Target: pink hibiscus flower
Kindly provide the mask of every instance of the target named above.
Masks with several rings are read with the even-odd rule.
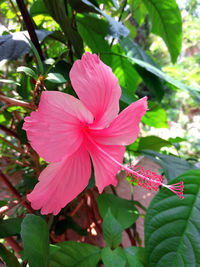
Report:
[[[119,109],[119,99],[121,94],[121,90],[117,79],[110,68],[101,61],[98,56],[94,54],[86,53],[81,60],[77,60],[74,64],[70,72],[70,77],[72,85],[77,94],[79,99],[67,94],[55,91],[46,91],[42,93],[38,110],[37,112],[32,112],[30,117],[26,117],[23,128],[26,132],[31,145],[38,153],[42,158],[51,163],[40,173],[39,182],[27,197],[34,209],[41,209],[42,214],[53,213],[55,216],[65,206],[84,190],[88,183],[91,175],[91,159],[93,163],[96,185],[101,193],[105,187],[111,184],[116,186],[117,182],[115,176],[121,168],[125,150],[124,146],[133,143],[137,137],[140,130],[139,125],[141,118],[145,113],[147,109],[147,96],[133,103],[118,115]]]

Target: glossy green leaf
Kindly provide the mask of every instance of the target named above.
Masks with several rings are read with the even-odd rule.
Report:
[[[23,243],[24,253],[24,258],[28,260],[29,264],[30,267],[49,267],[49,233],[48,226],[45,221],[45,220],[38,216],[30,214],[28,214],[24,219],[21,226],[21,235]]]
[[[179,54],[180,54],[182,41],[182,20],[180,11],[177,4],[175,0],[142,0],[146,7],[150,15],[150,16],[152,23],[152,32],[160,36],[165,42],[167,46],[171,56],[172,62],[175,63]]]
[[[48,76],[47,74],[46,80],[47,80],[53,83],[57,83],[59,84],[66,83],[67,81],[63,75],[59,73],[48,73]]]
[[[13,253],[12,253],[4,247],[4,245],[0,243],[0,256],[6,264],[7,267],[20,267],[20,265],[17,259]],[[2,264],[1,266],[3,266]]]
[[[81,56],[83,52],[83,43],[82,39],[77,31],[72,28],[72,24],[69,18],[66,13],[66,10],[65,1],[61,0],[44,0],[45,5],[48,10],[50,14],[58,24],[59,24],[63,31],[67,39],[68,38],[70,40],[75,50],[77,57],[81,57]]]
[[[119,247],[114,250],[112,250],[108,247],[104,247],[101,252],[101,256],[105,267],[125,267],[126,265],[127,260],[125,252],[121,247]]]
[[[148,89],[156,96],[159,101],[161,100],[164,94],[165,88],[163,81],[157,76],[149,72],[145,69],[141,67],[138,65],[135,66],[136,70],[138,73],[142,78]],[[139,46],[132,40],[128,37],[121,40],[120,39],[120,44],[123,49],[128,57],[135,58],[142,60],[156,67],[158,67],[158,66],[150,56]]]
[[[21,66],[17,68],[17,72],[23,72],[27,75],[32,77],[36,80],[37,80],[37,76],[35,72],[30,68],[25,66]]]
[[[148,136],[146,137],[140,138],[138,149],[140,151],[146,149],[155,150],[153,151],[158,151],[163,147],[169,147],[173,145],[168,141],[163,139],[156,136]]]
[[[141,247],[136,247],[134,246],[125,248],[125,250],[129,265],[129,267],[142,267],[146,266],[146,261],[145,248]]]
[[[1,220],[0,221],[0,238],[9,237],[9,236],[18,235],[20,234],[22,219],[23,218],[9,218],[11,219]]]
[[[92,267],[96,266],[100,259],[100,254],[101,250],[97,247],[86,243],[80,243],[73,241],[65,241],[67,242],[58,243],[55,245],[57,249],[52,250],[50,255],[51,261],[51,266],[54,267]]]
[[[103,236],[105,241],[107,245],[108,246],[113,249],[114,248],[115,248],[121,243],[122,239],[122,227],[120,223],[115,219],[110,210],[109,208],[103,220]]]
[[[176,177],[191,169],[195,169],[196,168],[194,165],[183,159],[178,157],[166,155],[150,150],[143,150],[142,153],[149,158],[154,161],[161,165],[163,169],[165,176],[169,182],[170,181],[172,180]]]
[[[162,267],[193,266],[200,266],[200,223],[199,225],[200,217],[200,170],[192,170],[183,174],[179,177],[172,181],[173,184],[181,180],[184,182],[184,200],[180,199],[170,191],[166,189],[161,190],[153,199],[148,209],[145,219],[145,245],[147,252],[147,266],[151,267],[158,266]]]
[[[139,215],[138,210],[134,207],[135,202],[131,200],[127,200],[111,194],[102,194],[98,196],[97,202],[99,210],[100,213],[103,219],[104,219],[109,208],[110,208],[112,214],[115,218],[121,225],[123,229],[125,229],[131,226],[137,219]]]

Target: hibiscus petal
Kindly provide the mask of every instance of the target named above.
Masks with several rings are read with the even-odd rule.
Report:
[[[37,112],[32,112],[30,117],[26,117],[23,129],[26,130],[28,138],[30,142],[32,147],[37,151],[39,155],[47,161],[52,162],[56,162],[61,160],[65,157],[75,152],[79,147],[82,142],[83,138],[81,128],[84,123],[93,123],[93,117],[90,111],[77,99],[70,95],[59,92],[53,91],[49,91],[47,92],[43,92],[41,98],[38,110]]]
[[[109,145],[128,145],[134,142],[136,139],[140,131],[140,126],[139,128],[140,121],[142,117],[146,112],[147,108],[147,97],[145,97],[133,103],[121,112],[117,117],[110,125],[109,127],[101,130],[90,130],[90,135],[93,139],[94,140],[99,143]]]
[[[64,207],[71,201],[80,193],[81,193],[88,184],[91,173],[91,164],[89,155],[85,148],[81,146],[74,154],[70,156],[66,159],[61,162],[56,163],[52,163],[47,166],[40,175],[39,179],[39,183],[35,186],[34,190],[29,194],[27,198],[31,202],[31,206],[36,210],[41,208],[41,214],[45,214],[52,213],[56,216],[63,207]]]
[[[97,186],[100,193],[102,193],[103,189],[107,186],[111,184],[115,186],[117,185],[117,181],[115,177],[117,173],[120,169],[121,168],[115,161],[120,162],[118,163],[122,164],[125,151],[125,147],[123,146],[109,146],[91,143],[92,142],[88,141],[87,146],[87,148],[91,156],[94,168],[96,186]],[[114,162],[110,157],[109,157],[101,151],[104,151],[115,160]]]
[[[106,65],[100,60],[98,56],[94,54],[87,53],[83,55],[81,60],[77,60],[74,64],[70,72],[70,77],[72,85],[77,94],[80,99],[90,111],[91,111],[95,118],[95,121],[92,127],[95,128],[102,128],[108,126],[111,122],[117,115],[119,111],[119,99],[121,94],[121,90],[119,86],[118,80],[112,72],[111,68]]]

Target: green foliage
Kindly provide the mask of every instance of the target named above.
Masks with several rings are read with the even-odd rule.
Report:
[[[144,116],[143,116],[141,121],[146,124],[153,127],[158,128],[166,128],[170,127],[168,125],[167,118],[167,114],[165,110],[159,106],[155,104],[151,104],[150,106],[149,104],[149,109]]]
[[[129,265],[131,266],[129,267],[141,267],[146,266],[146,262],[145,249],[141,247],[128,247],[126,248],[125,249],[125,250]]]
[[[30,267],[36,267],[34,266],[43,267],[48,267],[49,265],[49,234],[48,227],[45,221],[41,217],[34,215],[30,215],[29,213],[24,219],[21,226],[21,235],[23,243],[24,251],[24,258],[28,260],[29,264]]]
[[[126,264],[127,260],[126,255],[124,251],[121,247],[117,247],[116,249],[112,250],[108,247],[106,247],[102,249],[101,254],[102,259],[105,266],[106,267],[124,267]]]
[[[190,161],[198,161],[198,145],[192,150],[190,134],[199,124],[199,105],[200,97],[199,80],[199,19],[196,0],[188,0],[186,5],[187,17],[183,14],[183,34],[184,46],[178,64],[171,65],[169,55],[173,64],[180,54],[182,38],[182,24],[180,12],[175,0],[129,0],[125,1],[105,0],[25,0],[30,20],[22,16],[20,7],[16,1],[2,0],[0,6],[3,24],[0,39],[0,81],[1,85],[0,104],[0,142],[2,170],[8,175],[14,174],[8,179],[12,184],[16,177],[21,176],[21,181],[13,185],[22,198],[15,208],[10,209],[15,203],[15,196],[7,197],[7,192],[4,187],[0,193],[5,193],[6,198],[0,202],[2,217],[0,221],[0,257],[8,267],[18,267],[19,263],[15,256],[16,246],[22,247],[20,263],[24,265],[28,259],[29,267],[68,267],[95,267],[103,264],[107,267],[180,266],[200,266],[199,247],[200,230],[199,226],[200,172]],[[42,217],[38,210],[35,215],[26,215],[24,199],[37,183],[39,175],[47,164],[31,147],[27,139],[26,132],[22,129],[25,117],[30,115],[31,111],[37,111],[42,91],[49,90],[64,92],[77,98],[76,92],[72,89],[69,73],[73,63],[83,55],[85,50],[98,54],[102,61],[110,67],[118,80],[122,91],[120,99],[120,111],[144,96],[148,96],[148,109],[141,121],[141,132],[134,143],[126,147],[125,161],[131,163],[132,159],[142,154],[161,165],[162,173],[171,184],[184,180],[184,200],[180,200],[177,196],[167,189],[161,189],[147,209],[137,200],[131,186],[132,200],[123,199],[113,194],[98,194],[95,187],[94,169],[87,187],[76,199],[65,207],[56,216],[50,215]],[[139,216],[145,219],[145,249],[141,245],[135,224]],[[133,246],[129,247],[124,246],[123,230],[125,229]],[[39,42],[38,46],[32,44],[34,28]],[[173,119],[184,133],[174,132]],[[15,241],[8,246],[2,238]],[[41,60],[37,49],[40,45],[43,55]],[[193,138],[198,143],[198,130]],[[163,132],[169,135],[161,139]],[[9,208],[8,214],[3,212]]]
[[[100,249],[97,247],[89,244],[83,243],[79,243],[72,241],[65,241],[67,242],[57,243],[55,246],[50,255],[51,261],[50,259],[51,265],[53,267],[74,267],[78,266],[83,267],[92,267],[96,266],[99,261],[100,257]]]
[[[169,155],[160,154],[160,153],[154,151],[148,150],[144,150],[141,152],[149,158],[158,163],[162,166],[165,176],[169,182],[170,181],[172,180],[176,177],[191,169],[195,169],[196,167],[192,164],[185,160],[181,158]]]
[[[182,37],[182,20],[179,8],[175,0],[165,0],[161,1],[157,0],[142,0],[146,6],[149,12],[150,18],[151,16],[152,26],[152,32],[162,37],[166,44],[169,50],[171,57],[173,63],[175,63],[179,54],[181,49]]]
[[[60,0],[43,0],[47,9],[56,22],[59,24],[67,38],[70,40],[75,50],[77,57],[79,57],[82,55],[83,51],[83,43],[82,39],[77,31],[74,30],[71,25],[71,22],[66,13],[65,5],[64,1]]]
[[[32,69],[25,66],[20,66],[22,67],[18,67],[16,71],[19,72],[23,72],[27,75],[33,77],[36,81],[37,79],[37,75],[36,74]]]
[[[109,208],[104,218],[103,225],[103,233],[104,239],[107,245],[108,246],[112,249],[116,248],[121,242],[122,240],[122,228],[120,224],[113,216],[110,210]]]
[[[9,236],[18,235],[20,234],[22,219],[20,218],[9,218],[11,219],[1,220],[0,221],[0,238],[9,237]]]
[[[6,264],[7,267],[20,267],[20,265],[17,259],[14,254],[9,251],[9,250],[5,248],[3,244],[0,244],[0,256]]]
[[[155,95],[159,102],[161,100],[164,94],[164,85],[162,80],[157,76],[149,72],[145,69],[138,65],[135,66],[137,72],[142,78],[144,82],[150,91]],[[141,47],[137,45],[134,41],[127,37],[127,38],[120,40],[120,44],[126,53],[127,56],[133,58],[131,57],[136,58],[148,63],[156,67],[158,67],[158,66],[154,61]]]
[[[171,266],[198,266],[200,263],[199,245],[200,231],[199,221],[200,191],[200,170],[192,170],[183,174],[170,183],[175,183],[181,180],[184,182],[184,199],[182,200],[176,197],[173,193],[166,189],[164,189],[156,195],[150,205],[145,218],[145,245],[147,249],[147,260],[148,266],[160,266],[164,267]]]
[[[161,151],[159,150],[163,147],[168,147],[172,145],[169,141],[163,139],[156,136],[149,136],[141,138],[140,137],[138,149],[139,151],[143,150],[148,149],[156,151]]]
[[[134,201],[123,199],[117,196],[109,194],[101,194],[98,198],[97,200],[99,211],[103,219],[104,219],[109,209],[115,218],[121,225],[123,229],[125,229],[129,227],[137,220],[138,216],[138,212],[134,205]]]

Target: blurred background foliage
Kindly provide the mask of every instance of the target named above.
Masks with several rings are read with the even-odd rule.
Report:
[[[142,119],[140,135],[134,143],[127,147],[124,161],[126,163],[143,155],[160,164],[164,175],[170,181],[184,173],[187,190],[188,177],[191,177],[193,185],[199,188],[199,170],[190,171],[199,168],[200,144],[200,52],[200,4],[198,0],[166,0],[162,1],[158,0],[56,0],[1,0],[0,7],[0,129],[1,167],[4,173],[11,175],[20,172],[20,179],[10,186],[12,192],[13,184],[23,198],[35,185],[40,172],[47,164],[33,150],[28,143],[25,131],[22,130],[23,120],[38,104],[41,91],[45,89],[50,90],[57,90],[75,95],[70,83],[69,72],[74,61],[86,51],[97,53],[104,62],[111,67],[118,79],[122,90],[120,101],[120,110],[147,94],[149,110]],[[126,227],[113,206],[117,199],[98,197],[98,206],[103,222],[103,234],[107,247],[101,251],[98,247],[80,246],[76,242],[60,244],[56,247],[45,245],[41,248],[46,256],[34,262],[37,253],[33,254],[27,245],[27,239],[36,242],[34,235],[41,235],[31,226],[35,223],[44,230],[43,243],[48,244],[47,230],[41,220],[31,215],[23,220],[23,234],[19,237],[20,227],[26,206],[19,206],[8,216],[1,212],[3,228],[6,224],[4,220],[17,219],[18,221],[8,221],[7,234],[0,229],[0,238],[7,238],[17,233],[17,245],[22,241],[25,247],[24,260],[28,259],[30,266],[48,266],[50,252],[52,266],[78,266],[76,262],[72,262],[68,265],[62,265],[66,258],[62,251],[70,251],[75,258],[79,257],[76,251],[82,250],[81,258],[85,253],[92,257],[87,266],[96,266],[101,258],[106,267],[117,266],[114,259],[119,255],[120,266],[125,266],[127,256],[128,266],[168,266],[169,262],[159,265],[158,255],[165,255],[164,248],[156,254],[149,248],[150,237],[154,232],[149,225],[156,203],[171,196],[161,192],[152,202],[146,219],[145,244],[148,253],[146,261],[142,248],[132,247],[126,250],[126,257],[120,246],[122,229],[133,229],[138,216],[132,216],[127,212],[123,215],[127,223]],[[70,215],[77,203],[76,199],[56,217],[47,216],[50,232],[50,243],[57,243],[54,234],[59,235],[63,233],[69,228],[74,230],[82,237],[88,232],[72,220]],[[13,254],[9,254],[5,247],[0,248],[0,256],[10,266],[18,266]],[[194,252],[194,262],[199,265],[199,241],[193,240]],[[173,266],[190,266],[191,260],[189,256],[185,259],[186,265],[179,265],[178,259],[173,258]],[[9,194],[0,203],[3,208],[11,202]],[[191,231],[187,226],[179,235],[181,240]],[[130,203],[119,200],[119,206],[129,210]],[[33,236],[29,236],[26,229],[27,224],[33,230]],[[177,206],[182,214],[178,200],[166,206]],[[191,211],[184,219],[187,224],[193,215]],[[94,185],[93,175],[87,188],[89,191]],[[115,225],[116,233],[109,232],[110,225]],[[186,202],[196,207],[198,203],[194,203],[186,198]],[[192,194],[196,197],[200,194],[193,188]],[[161,219],[163,224],[168,220],[165,214]],[[135,246],[140,243],[135,234]],[[60,251],[60,263],[55,251]],[[18,251],[16,247],[11,246],[17,256]],[[27,40],[27,29],[32,42]],[[166,207],[160,207],[159,212],[165,211]],[[137,211],[134,204],[132,213]],[[15,223],[16,231],[11,231]],[[180,257],[185,257],[183,249]],[[176,220],[173,227],[178,227]],[[176,255],[180,252],[174,248]],[[199,234],[199,227],[195,226]],[[167,236],[163,236],[164,242]]]

